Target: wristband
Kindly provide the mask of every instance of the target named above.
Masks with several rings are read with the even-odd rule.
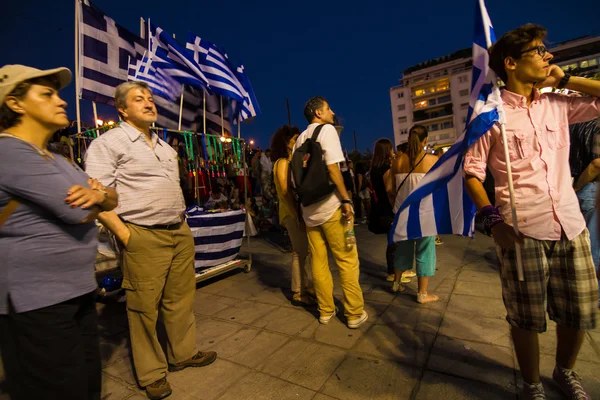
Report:
[[[340,202],[343,204],[348,204],[352,205],[352,201],[348,199],[345,199]]]
[[[486,231],[490,231],[496,225],[504,221],[504,220],[498,209],[490,205],[490,206],[483,207],[480,211],[480,215],[482,219],[483,224]]]

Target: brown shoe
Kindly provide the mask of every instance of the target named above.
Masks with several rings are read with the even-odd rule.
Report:
[[[172,391],[171,387],[166,378],[163,378],[145,387],[146,393],[148,398],[152,400],[158,400],[163,399],[171,395]]]
[[[176,364],[169,364],[169,371],[174,372],[182,370],[188,367],[201,367],[206,366],[212,363],[216,360],[217,354],[218,353],[210,351],[212,352],[199,352],[191,358],[183,362]]]

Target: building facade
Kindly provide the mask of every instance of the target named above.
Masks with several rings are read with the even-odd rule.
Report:
[[[471,48],[461,50],[444,57],[427,61],[411,67],[404,71],[399,85],[392,87],[390,91],[395,144],[407,142],[409,128],[416,124],[425,125],[429,131],[429,144],[438,147],[453,144],[465,128],[470,96],[472,69]],[[553,62],[572,74],[582,76],[593,76],[600,72],[600,36],[587,36],[548,46],[549,50],[555,57]]]

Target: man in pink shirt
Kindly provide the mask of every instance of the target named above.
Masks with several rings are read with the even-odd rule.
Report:
[[[522,399],[546,399],[540,379],[538,334],[546,330],[546,311],[557,324],[558,341],[554,379],[569,399],[589,399],[573,369],[584,338],[584,331],[595,328],[595,311],[598,295],[598,284],[591,255],[589,235],[572,186],[569,163],[569,124],[590,120],[600,115],[600,82],[566,75],[558,66],[549,64],[553,57],[543,45],[547,30],[537,25],[529,24],[509,32],[499,39],[490,50],[490,66],[506,84],[502,97],[506,120],[506,133],[513,178],[520,236],[513,231],[504,148],[499,126],[495,126],[472,145],[466,155],[464,167],[468,192],[482,216],[486,228],[490,229],[499,248],[503,296],[515,348],[524,382]],[[496,209],[491,205],[482,183],[488,166],[495,180]],[[538,89],[544,87],[564,88],[584,93],[590,97],[568,96],[552,93],[539,94]],[[516,270],[515,241],[521,245],[525,280],[519,283]]]

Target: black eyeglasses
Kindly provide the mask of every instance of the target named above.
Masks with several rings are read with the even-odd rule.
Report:
[[[542,58],[547,54],[547,50],[545,46],[541,45],[531,48],[530,48],[519,53],[521,55],[535,50]]]

